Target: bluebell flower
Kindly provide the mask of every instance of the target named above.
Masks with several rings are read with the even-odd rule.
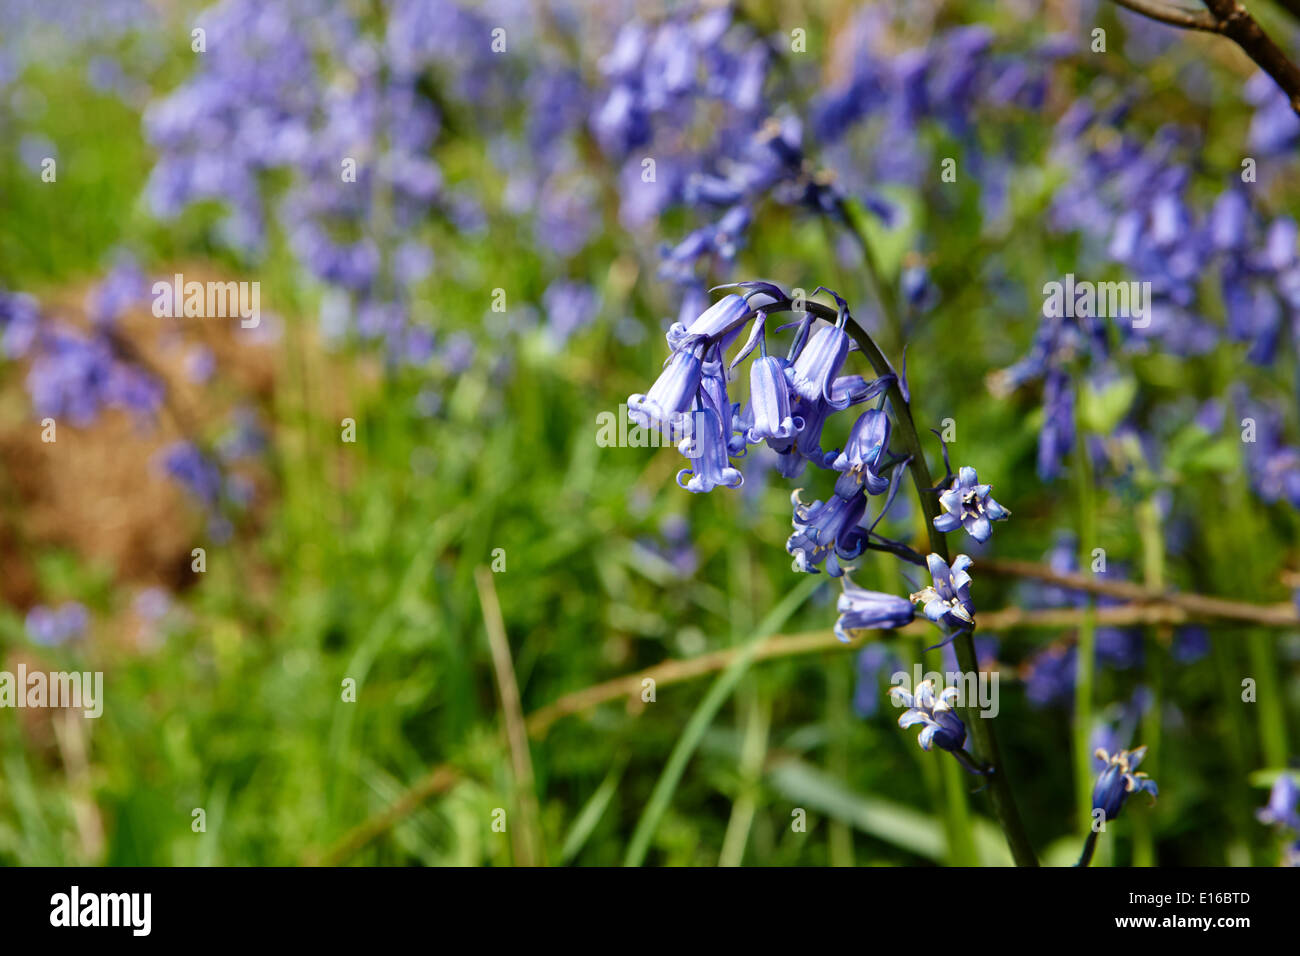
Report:
[[[1005,520],[1011,513],[991,497],[991,485],[979,484],[976,470],[968,466],[962,466],[950,487],[939,496],[939,501],[945,512],[934,519],[934,528],[946,533],[961,527],[977,541],[982,543],[992,535],[992,521]]]
[[[715,257],[729,264],[736,256],[753,215],[746,205],[733,206],[719,221],[696,229],[674,246],[664,245],[660,250],[662,260],[659,271],[660,275],[683,283],[693,281],[696,264],[707,257]]]
[[[1240,249],[1248,240],[1248,230],[1250,223],[1250,209],[1248,200],[1244,190],[1237,188],[1229,188],[1217,198],[1211,210],[1207,226],[1211,243],[1219,250],[1231,250]]]
[[[917,686],[915,696],[899,686],[891,687],[890,694],[893,699],[907,708],[898,720],[899,727],[905,728],[918,724],[924,724],[917,741],[923,749],[929,751],[934,746],[954,754],[962,750],[966,735],[966,726],[953,710],[958,694],[957,687],[947,687],[936,696],[933,682],[927,679]]]
[[[1146,752],[1146,747],[1139,747],[1131,751],[1122,750],[1112,756],[1106,750],[1098,748],[1094,754],[1104,765],[1094,787],[1092,802],[1094,811],[1102,810],[1106,821],[1116,819],[1130,793],[1145,791],[1150,793],[1153,799],[1158,795],[1157,784],[1144,773],[1135,772]]]
[[[933,306],[938,297],[937,290],[930,278],[927,266],[923,265],[910,265],[903,270],[900,279],[901,289],[904,299],[911,307],[916,309],[927,310]]]
[[[842,592],[837,601],[838,618],[833,629],[838,639],[847,643],[851,638],[849,632],[859,630],[890,630],[903,627],[914,619],[915,609],[912,602],[900,596],[871,591],[854,584],[846,574],[842,579]]]
[[[797,570],[816,574],[818,565],[825,561],[827,572],[836,578],[843,573],[838,559],[852,560],[864,552],[868,537],[866,531],[858,526],[865,511],[866,503],[865,494],[860,491],[850,497],[831,496],[825,501],[816,501],[809,505],[801,502],[798,489],[791,494],[794,532],[787,541],[786,549],[794,557]]]
[[[670,348],[677,350],[703,342],[721,341],[724,333],[728,333],[727,338],[731,338],[741,329],[740,320],[750,309],[745,297],[735,293],[731,293],[718,300],[687,325],[679,320],[669,329],[668,340]],[[729,343],[722,341],[723,348]]]
[[[848,406],[836,404],[832,394],[832,385],[849,352],[850,340],[848,335],[839,325],[822,327],[801,351],[787,373],[793,389],[800,397],[809,402],[823,400],[837,410]]]
[[[956,629],[964,629],[973,626],[975,609],[969,593],[971,578],[967,570],[973,563],[970,557],[959,553],[950,566],[938,554],[932,553],[927,556],[927,563],[933,582],[933,586],[928,586],[910,596],[913,602],[923,604],[922,613],[932,622],[945,624]]]
[[[20,293],[8,293],[0,288],[0,353],[9,358],[16,358],[25,356],[36,340],[40,325],[40,313],[36,300],[29,295]]]
[[[1073,692],[1076,672],[1076,654],[1074,648],[1054,643],[1038,651],[1021,666],[1021,673],[1027,700],[1036,707],[1043,707],[1069,700]]]
[[[743,475],[730,464],[727,437],[724,433],[722,422],[714,409],[706,405],[695,410],[691,416],[692,428],[687,437],[681,441],[680,452],[691,460],[691,467],[680,471],[677,476],[679,486],[695,493],[706,493],[719,486],[738,488],[743,482]]]
[[[1264,71],[1257,71],[1247,83],[1244,91],[1246,98],[1256,109],[1251,121],[1247,141],[1251,149],[1266,156],[1289,154],[1300,140],[1300,120],[1292,109],[1287,97]]]
[[[628,400],[629,416],[632,420],[643,427],[675,424],[690,407],[701,384],[703,346],[692,349],[682,349],[675,352],[670,357],[665,368],[648,393],[631,395]]]
[[[831,468],[838,456],[838,451],[823,451],[820,444],[822,432],[828,417],[834,412],[866,401],[883,393],[895,379],[891,376],[868,380],[856,375],[837,377],[832,384],[830,400],[820,398],[810,402],[796,395],[792,407],[793,414],[804,418],[804,424],[792,446],[777,450],[787,456],[784,460],[790,467],[780,472],[787,477],[795,477],[802,469],[804,461],[809,461],[819,468]]]
[[[748,441],[757,443],[765,439],[787,440],[804,428],[804,418],[791,415],[789,387],[785,374],[787,363],[777,357],[761,356],[751,363],[750,378],[751,411],[753,422],[747,431]]]
[[[1267,825],[1276,825],[1300,832],[1300,814],[1297,814],[1297,803],[1300,799],[1300,786],[1295,775],[1288,772],[1284,772],[1279,775],[1271,789],[1268,804],[1256,812],[1257,820]]]
[[[851,431],[844,449],[831,465],[833,469],[842,473],[835,486],[836,494],[846,497],[864,486],[868,494],[882,494],[889,487],[889,477],[879,473],[887,454],[891,430],[889,415],[882,409],[869,409],[858,418]]]
[[[130,308],[148,299],[148,283],[142,271],[130,255],[123,252],[118,254],[116,262],[102,281],[88,293],[86,301],[86,313],[95,326],[110,326]]]

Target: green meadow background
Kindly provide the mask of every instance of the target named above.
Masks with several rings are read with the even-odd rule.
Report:
[[[196,207],[171,224],[152,220],[140,197],[153,159],[135,108],[90,88],[77,61],[30,67],[45,108],[0,126],[0,283],[71,315],[118,247],[132,249],[151,277],[184,271],[257,282],[280,337],[249,351],[258,374],[241,372],[241,351],[222,353],[214,386],[188,397],[193,417],[213,434],[207,407],[255,406],[269,431],[254,510],[225,545],[207,540],[202,517],[184,498],[150,494],[150,442],[121,421],[101,459],[77,457],[100,430],[61,425],[57,444],[39,449],[20,360],[0,363],[5,604],[0,610],[0,668],[103,670],[107,694],[102,718],[0,710],[0,862],[9,865],[516,865],[921,865],[1008,861],[985,794],[945,754],[922,752],[888,705],[866,720],[854,711],[860,642],[717,666],[719,652],[742,651],[769,634],[829,638],[839,586],[793,573],[785,549],[793,485],[823,497],[825,475],[694,497],[676,486],[676,450],[600,446],[598,417],[649,386],[666,356],[660,331],[678,299],[654,271],[654,242],[625,233],[609,205],[599,237],[566,271],[601,292],[599,317],[557,349],[540,322],[507,332],[490,306],[501,288],[512,314],[540,304],[556,268],[527,227],[494,214],[480,237],[434,223],[419,232],[438,262],[422,293],[440,334],[469,333],[478,356],[463,374],[434,367],[393,371],[365,347],[328,343],[318,331],[319,296],[302,285],[280,237],[266,262],[250,268],[210,241],[216,209]],[[1037,561],[1085,506],[1110,559],[1140,576],[1153,555],[1140,516],[1153,495],[1171,489],[1199,515],[1181,555],[1159,563],[1164,579],[1178,588],[1262,603],[1288,600],[1277,569],[1296,566],[1297,514],[1249,495],[1233,443],[1081,502],[1073,477],[1047,486],[1034,473],[1040,413],[1027,397],[992,398],[983,380],[1028,349],[1043,278],[1069,272],[1076,249],[1042,225],[1056,169],[1012,183],[1015,225],[996,241],[980,236],[975,186],[940,211],[921,194],[893,190],[912,222],[894,232],[869,224],[884,274],[895,281],[905,253],[924,235],[941,301],[908,342],[908,375],[920,427],[956,419],[955,464],[972,463],[1015,517],[997,528],[989,555]],[[1296,748],[1300,647],[1296,632],[1214,624],[1208,657],[1188,666],[1169,657],[1169,633],[1149,628],[1141,667],[1097,673],[1096,712],[1124,703],[1140,683],[1161,702],[1142,728],[1160,801],[1134,800],[1106,834],[1098,864],[1275,865],[1280,844],[1253,816]],[[1045,863],[1072,863],[1082,842],[1069,707],[1030,707],[1019,676],[1027,656],[1070,631],[1013,628],[1000,633],[1000,740],[1029,832]],[[869,312],[870,285],[815,220],[782,207],[764,207],[732,278],[763,276],[793,286],[829,285]],[[1213,395],[1239,372],[1236,362],[1181,363],[1154,354],[1121,370],[1134,403]],[[1137,129],[1180,117],[1212,128],[1206,163],[1228,165],[1249,119],[1227,94],[1206,120],[1156,71],[1152,96],[1134,109]],[[34,602],[82,601],[93,614],[87,639],[59,649],[32,645],[22,621]],[[437,154],[449,181],[498,194],[480,138],[442,138]],[[172,591],[177,606],[157,640],[135,639],[132,597],[153,585]],[[661,671],[649,702],[638,678],[594,706],[565,696],[660,664],[704,660],[703,673]],[[119,516],[138,542],[105,558],[76,523],[84,508]],[[18,157],[19,132],[40,134],[59,145],[58,183],[45,185]],[[1017,605],[1016,582],[978,572],[972,592],[981,611]],[[903,663],[944,669],[927,632],[885,638]],[[687,521],[695,567],[686,574],[663,557],[665,519]],[[858,583],[898,593],[911,590],[892,559],[860,561]],[[189,571],[188,551],[137,561],[156,534],[207,548],[205,573]],[[186,76],[190,53],[180,44],[150,67],[153,88],[168,91]],[[28,487],[35,454],[52,470],[83,468],[57,498]],[[142,476],[106,488],[88,459]],[[683,236],[694,220],[672,212],[651,239]],[[1100,395],[1089,413],[1099,432],[1118,420]],[[808,8],[815,35],[844,5]],[[980,265],[995,250],[1003,267],[994,292]],[[1258,681],[1259,704],[1240,703],[1240,676]],[[1040,149],[1049,132],[1026,122],[1026,150]],[[633,346],[616,330],[629,320],[645,337]],[[1294,361],[1274,384],[1294,396]],[[342,419],[356,421],[356,443],[342,441]],[[918,541],[917,508],[901,510]],[[527,718],[564,699],[566,712]]]

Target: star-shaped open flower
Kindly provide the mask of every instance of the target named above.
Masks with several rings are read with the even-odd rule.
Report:
[[[910,599],[915,603],[922,604],[922,614],[934,623],[942,623],[959,630],[973,627],[975,609],[969,593],[971,578],[966,569],[972,565],[972,559],[964,554],[958,555],[949,566],[938,554],[932,553],[926,559],[934,584],[910,595]]]
[[[1093,810],[1102,810],[1106,821],[1116,819],[1130,793],[1142,791],[1150,793],[1153,799],[1158,795],[1157,785],[1147,774],[1135,771],[1147,751],[1145,746],[1130,750],[1122,750],[1113,755],[1098,747],[1094,755],[1105,764],[1096,782],[1093,793]]]
[[[890,696],[907,707],[898,722],[900,727],[906,728],[916,724],[924,724],[918,739],[919,746],[928,751],[935,745],[946,751],[955,753],[961,750],[966,738],[966,727],[953,710],[958,694],[957,687],[947,687],[936,696],[933,681],[927,680],[919,684],[914,695],[897,685],[890,689]]]
[[[991,497],[991,485],[978,483],[976,469],[963,465],[949,488],[940,494],[939,501],[945,512],[934,519],[934,527],[942,532],[954,531],[961,527],[976,540],[982,543],[990,537],[992,532],[992,522],[1006,519],[1011,513]]]

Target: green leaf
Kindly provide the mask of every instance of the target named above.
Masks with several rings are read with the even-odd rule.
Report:
[[[1137,393],[1137,381],[1130,376],[1111,381],[1099,390],[1090,384],[1085,384],[1080,393],[1080,415],[1087,429],[1096,434],[1107,435],[1113,432],[1130,408]]]
[[[855,792],[830,775],[802,761],[788,759],[771,770],[769,778],[773,787],[789,799],[805,805],[899,848],[936,862],[943,862],[949,855],[945,831],[942,823],[933,816],[885,799]],[[1010,866],[1012,861],[1001,832],[988,821],[980,819],[974,823],[975,845],[985,865]],[[944,754],[934,755],[946,759]]]
[[[578,855],[601,819],[617,789],[627,765],[626,758],[610,769],[603,781],[584,806],[574,821],[564,841],[560,854],[560,865],[568,863]]]

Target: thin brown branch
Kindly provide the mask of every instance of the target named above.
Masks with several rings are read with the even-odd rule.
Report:
[[[304,862],[308,865],[336,866],[340,865],[416,810],[425,801],[449,790],[461,777],[460,771],[446,763],[431,769],[429,773],[387,808],[346,833],[329,851],[319,856],[309,855]]]
[[[1193,11],[1169,4],[1147,0],[1113,0],[1119,5],[1150,19],[1180,28],[1213,32],[1218,32],[1218,22],[1213,16],[1203,11]]]
[[[1293,110],[1300,115],[1300,69],[1268,35],[1242,4],[1234,0],[1204,0],[1208,13],[1188,10],[1153,0],[1112,0],[1118,5],[1153,20],[1184,29],[1215,33],[1229,38],[1265,72],[1286,95]]]
[[[1035,579],[1069,589],[1113,597],[1140,604],[1168,606],[1185,612],[1187,619],[1233,621],[1267,626],[1290,627],[1300,626],[1300,610],[1292,603],[1260,605],[1197,594],[1159,591],[1133,582],[1108,579],[1102,576],[1074,572],[1064,573],[1034,562],[1003,559],[988,559],[979,561],[979,572],[997,575]],[[1100,608],[1099,613],[1116,609]]]

